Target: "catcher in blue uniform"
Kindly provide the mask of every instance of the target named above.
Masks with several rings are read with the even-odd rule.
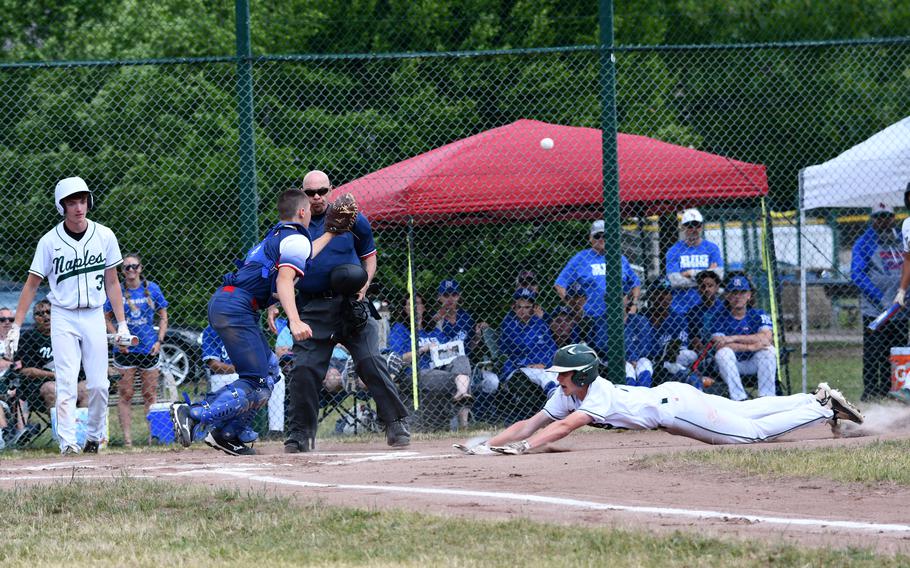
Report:
[[[206,434],[204,440],[207,445],[233,455],[248,455],[256,453],[250,445],[258,437],[250,426],[256,411],[267,403],[277,376],[277,361],[261,329],[259,312],[278,300],[284,309],[293,338],[302,341],[313,335],[310,327],[300,319],[295,303],[294,288],[296,280],[304,276],[309,261],[321,251],[336,234],[351,230],[357,213],[357,207],[351,194],[341,195],[329,209],[326,220],[326,232],[313,242],[306,228],[310,218],[310,205],[306,195],[296,188],[280,194],[277,206],[281,221],[270,229],[264,240],[250,250],[235,272],[225,275],[221,286],[212,297],[208,306],[209,322],[222,340],[239,378],[195,403],[174,403],[170,409],[177,440],[186,448],[191,444],[198,425]]]

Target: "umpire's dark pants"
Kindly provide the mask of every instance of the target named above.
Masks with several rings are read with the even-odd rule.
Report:
[[[313,329],[313,338],[294,343],[295,367],[292,378],[288,384],[289,404],[288,437],[302,440],[315,438],[318,422],[320,388],[327,371],[336,340],[332,338],[333,334],[341,334],[341,307],[342,297],[337,296],[332,298],[298,299],[298,308],[302,320]],[[363,380],[376,404],[378,417],[387,424],[408,416],[408,412],[401,400],[397,389],[391,380],[385,360],[381,357],[378,341],[378,323],[372,317],[364,329],[352,337],[337,338],[339,342],[347,348],[354,362],[357,375]]]
[[[902,347],[907,346],[908,338],[908,319],[891,319],[876,331],[870,331],[867,326],[876,318],[863,315],[863,392],[860,400],[865,401],[886,396],[890,389],[891,368],[890,363],[890,347]]]

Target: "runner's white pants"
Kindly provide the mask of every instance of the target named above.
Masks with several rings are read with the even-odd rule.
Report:
[[[78,390],[77,383],[80,367],[84,367],[86,378],[88,411],[87,440],[101,442],[107,424],[109,381],[108,377],[109,351],[105,321],[102,308],[68,309],[51,306],[51,339],[55,370],[57,432],[61,449],[78,445],[76,435],[76,407]]]
[[[799,394],[777,397],[765,397],[744,401],[736,401],[723,397],[704,393],[686,383],[666,382],[653,389],[666,395],[666,409],[662,414],[668,418],[662,419],[661,427],[673,434],[689,437],[711,444],[738,444],[768,441],[797,429],[829,420],[833,417],[833,411],[822,406],[812,394]]]

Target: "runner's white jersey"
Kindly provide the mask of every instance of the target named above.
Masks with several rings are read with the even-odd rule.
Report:
[[[29,272],[43,278],[47,278],[51,289],[47,299],[55,306],[70,309],[102,307],[106,299],[104,271],[123,263],[117,239],[111,229],[89,220],[88,226],[83,238],[75,242],[65,231],[63,221],[57,225],[40,239]]]
[[[589,385],[587,394],[583,400],[563,394],[562,389],[557,389],[547,402],[543,410],[554,420],[561,420],[576,410],[591,416],[594,424],[608,427],[638,430],[643,429],[653,429],[662,425],[667,419],[666,410],[662,407],[665,402],[666,395],[658,388],[623,386],[616,386],[602,377],[598,377]]]

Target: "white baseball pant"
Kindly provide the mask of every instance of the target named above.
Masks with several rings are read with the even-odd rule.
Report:
[[[715,355],[715,360],[721,377],[727,385],[731,399],[737,401],[746,400],[748,396],[743,386],[741,376],[743,374],[757,374],[758,380],[758,391],[760,397],[776,396],[777,351],[773,346],[755,352],[751,358],[740,361],[736,359],[736,353],[727,346],[718,350]]]
[[[107,423],[109,383],[108,375],[109,351],[103,308],[67,309],[52,305],[51,320],[51,339],[55,370],[57,432],[61,449],[78,445],[76,434],[76,407],[78,390],[77,385],[80,366],[85,369],[88,404],[88,421],[85,438],[90,441],[102,441]]]
[[[743,401],[736,401],[723,397],[704,393],[685,383],[668,382],[655,387],[667,393],[667,413],[673,417],[661,426],[672,434],[681,435],[711,444],[738,444],[768,441],[802,427],[830,420],[833,416],[833,411],[822,406],[814,395],[803,393],[778,397],[765,397]]]

